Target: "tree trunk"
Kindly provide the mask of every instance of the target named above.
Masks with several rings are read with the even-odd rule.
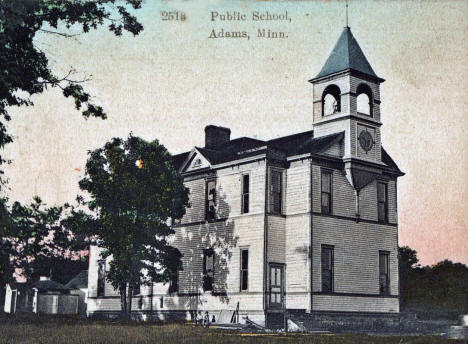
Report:
[[[133,293],[133,288],[129,283],[128,287],[127,302],[127,315],[130,320],[131,318],[132,303]]]
[[[127,300],[126,295],[127,291],[126,284],[122,284],[119,289],[121,302],[121,318],[124,319],[128,319],[127,306]]]

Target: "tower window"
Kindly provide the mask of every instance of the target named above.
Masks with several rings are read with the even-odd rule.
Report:
[[[363,114],[370,116],[374,115],[373,114],[372,107],[373,109],[373,103],[372,92],[369,86],[365,85],[366,84],[362,84],[358,86],[357,91],[357,112]]]
[[[336,113],[341,112],[341,92],[338,86],[334,85],[330,85],[325,88],[322,97],[322,112],[323,116],[327,116]]]

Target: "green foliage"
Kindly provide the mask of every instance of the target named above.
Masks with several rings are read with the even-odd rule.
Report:
[[[183,180],[173,166],[171,154],[156,140],[151,142],[130,135],[126,141],[115,137],[102,148],[90,152],[86,167],[86,176],[79,183],[81,189],[89,193],[91,199],[86,202],[81,199],[96,216],[95,219],[81,211],[75,214],[78,223],[88,223],[77,227],[86,228],[87,234],[95,238],[98,245],[104,249],[103,257],[113,256],[107,278],[114,288],[119,289],[124,303],[125,295],[132,294],[133,287],[141,283],[168,282],[176,271],[181,269],[181,253],[168,242],[168,237],[175,233],[168,224],[170,219],[177,219],[183,216],[188,200],[188,191],[183,184]],[[124,312],[127,306],[121,305]]]
[[[81,251],[87,249],[86,242],[80,237],[75,236],[62,222],[64,207],[47,207],[37,195],[29,206],[16,202],[12,206],[10,212],[9,229],[3,238],[8,246],[5,251],[10,261],[9,269],[10,279],[12,270],[18,268],[24,277],[31,280],[37,280],[42,275],[50,276],[54,279],[66,282],[70,279],[80,270],[86,267],[86,259],[81,258]]]
[[[460,314],[464,314],[468,312],[468,267],[460,263],[454,263],[448,260],[442,261],[432,266],[426,266],[422,267],[418,265],[417,252],[408,247],[401,247],[399,251],[400,277],[402,310],[414,312],[423,318],[436,318],[441,317],[455,318]]]
[[[68,37],[73,37],[70,33],[58,31],[59,25],[63,24],[68,30],[72,25],[80,27],[84,33],[103,25],[107,25],[108,29],[116,35],[121,35],[124,30],[136,35],[142,31],[143,27],[130,12],[130,8],[137,9],[141,7],[142,0],[4,0],[0,0],[0,150],[8,143],[12,142],[12,138],[8,133],[4,120],[10,120],[8,106],[32,106],[31,95],[42,93],[48,86],[61,88],[65,97],[73,97],[76,109],[81,110],[84,117],[92,117],[107,118],[101,107],[92,103],[90,96],[80,84],[87,79],[79,80],[73,78],[74,71],[72,68],[66,76],[58,76],[50,69],[48,57],[35,43],[35,38],[38,32]],[[0,165],[6,161],[0,156]]]

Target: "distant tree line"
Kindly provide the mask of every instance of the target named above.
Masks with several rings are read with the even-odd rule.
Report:
[[[417,257],[417,252],[407,246],[399,247],[400,293],[401,311],[415,313],[421,318],[455,318],[459,315],[468,313],[468,267],[460,263],[454,263],[449,260],[444,260],[431,266],[421,266]]]

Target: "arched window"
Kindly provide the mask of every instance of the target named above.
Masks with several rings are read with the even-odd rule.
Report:
[[[341,111],[341,92],[338,86],[334,85],[328,85],[325,89],[322,95],[322,112],[323,116],[331,115],[337,113]]]
[[[363,114],[370,116],[372,116],[373,102],[372,92],[369,86],[365,84],[360,84],[357,89],[357,112]]]

